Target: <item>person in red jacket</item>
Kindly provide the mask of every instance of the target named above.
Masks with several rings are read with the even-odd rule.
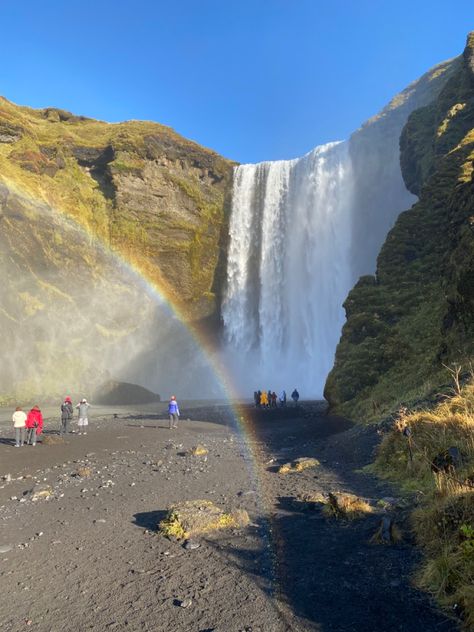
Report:
[[[27,444],[36,445],[37,436],[41,434],[43,427],[43,419],[42,414],[39,407],[36,404],[29,412],[27,416],[26,422],[27,434]]]

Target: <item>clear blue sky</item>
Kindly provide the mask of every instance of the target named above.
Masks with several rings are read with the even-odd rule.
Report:
[[[103,120],[147,119],[170,125],[180,133],[240,162],[297,157],[320,143],[346,138],[360,123],[379,110],[396,93],[436,63],[462,53],[467,32],[474,29],[474,0],[403,0],[165,0],[0,0],[0,94],[17,103],[40,107],[53,105]]]

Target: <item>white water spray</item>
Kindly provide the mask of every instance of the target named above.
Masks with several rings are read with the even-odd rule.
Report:
[[[292,389],[296,386],[307,395],[321,396],[325,378],[332,365],[334,353],[344,319],[342,304],[354,280],[350,270],[351,206],[354,183],[347,143],[332,143],[317,148],[300,159],[239,166],[235,169],[228,263],[228,285],[223,311],[228,357],[242,391],[251,392],[257,388]]]

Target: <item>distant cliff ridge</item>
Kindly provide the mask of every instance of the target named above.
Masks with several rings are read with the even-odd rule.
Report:
[[[409,401],[430,397],[447,378],[443,364],[458,363],[468,368],[474,349],[474,185],[473,181],[474,139],[474,34],[469,35],[466,48],[443,89],[432,103],[413,112],[405,125],[400,140],[402,173],[408,189],[419,196],[419,201],[409,210],[402,213],[389,233],[378,258],[376,276],[363,276],[344,302],[347,318],[336,354],[335,365],[327,380],[325,394],[333,409],[360,419],[379,417],[404,400]]]

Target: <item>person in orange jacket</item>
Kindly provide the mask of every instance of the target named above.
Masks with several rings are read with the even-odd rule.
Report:
[[[36,445],[37,436],[41,434],[43,429],[43,419],[42,414],[40,409],[36,404],[29,412],[26,419],[27,437],[27,444]]]

